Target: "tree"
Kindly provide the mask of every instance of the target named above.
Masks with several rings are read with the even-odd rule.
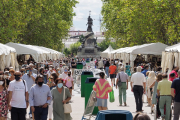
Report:
[[[72,54],[77,55],[78,49],[78,47],[82,44],[80,42],[76,42],[76,43],[70,45],[70,49],[71,53],[74,53]]]
[[[131,46],[141,44],[155,42],[161,42],[166,44],[170,44],[177,43],[180,39],[179,35],[180,29],[180,24],[179,26],[180,19],[179,14],[180,16],[180,5],[179,1],[159,0],[126,0],[102,0],[103,4],[102,10],[103,20],[102,26],[105,31],[105,36],[108,38],[112,37],[116,40],[119,45],[123,47],[127,46]]]
[[[1,0],[0,5],[0,42],[4,43],[11,42],[17,42],[21,43],[28,44],[43,46],[58,50],[59,50],[63,47],[62,40],[64,38],[68,35],[69,30],[72,25],[73,16],[75,16],[75,13],[73,11],[73,6],[74,8],[77,2],[76,0],[22,0]]]
[[[105,40],[104,40],[100,43],[98,43],[98,46],[101,47],[101,52],[102,52],[108,48],[109,46],[110,45],[111,45],[113,49],[117,49],[118,47],[116,44],[116,42],[111,42],[111,40],[106,38]]]
[[[66,48],[65,47],[64,52],[65,56],[67,56],[71,54],[71,53],[70,49]]]

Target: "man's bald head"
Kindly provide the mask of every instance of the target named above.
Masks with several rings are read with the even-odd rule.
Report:
[[[21,75],[21,72],[19,71],[17,71],[13,74],[16,75]]]

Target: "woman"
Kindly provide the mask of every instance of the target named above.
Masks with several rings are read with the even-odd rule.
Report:
[[[50,88],[51,91],[54,87],[56,87],[56,85],[54,81],[59,77],[55,74],[57,73],[53,73],[49,78],[49,80],[47,84]],[[52,120],[53,104],[53,100],[49,106],[48,112],[49,114],[49,120]]]
[[[72,72],[68,71],[68,77],[65,78],[65,84],[69,90],[72,96],[72,89],[74,89],[73,78],[71,77],[71,73]]]
[[[107,77],[108,79],[109,77],[109,67],[110,65],[109,60],[106,60],[105,66],[105,70]]]
[[[158,82],[162,80],[162,74],[159,73],[157,76],[156,81],[153,81],[155,82],[151,85],[150,86],[149,88],[153,88],[154,87],[153,91],[152,102],[151,111],[153,114],[153,110],[154,104],[157,104],[158,117],[162,116],[161,115],[160,111],[159,110],[159,103],[157,103],[158,98],[157,97],[157,88]]]
[[[58,74],[58,78],[60,78],[60,77],[62,73],[61,74],[60,68],[57,68],[56,71],[57,76]]]
[[[59,78],[55,81],[56,87],[52,89],[51,94],[52,92],[53,104],[53,112],[54,120],[70,120],[72,119],[70,115],[71,114],[66,114],[64,113],[64,109],[63,104],[64,104],[68,103],[71,98],[71,95],[68,88],[64,87],[63,86],[63,79],[61,78]],[[65,89],[65,100],[63,100],[64,92]]]
[[[125,71],[129,77],[130,75],[131,77],[131,66],[127,63],[126,62]]]
[[[7,119],[8,109],[8,93],[5,80],[3,77],[3,75],[0,75],[0,120],[6,120]]]
[[[15,79],[14,73],[16,72],[12,69],[10,69],[9,72],[9,76],[10,76],[9,80],[11,81]]]
[[[148,102],[148,106],[151,106],[152,90],[153,89],[149,87],[156,81],[155,71],[154,73],[154,71],[150,71],[147,79],[147,92]]]
[[[100,72],[100,79],[96,80],[96,81],[93,87],[93,90],[96,91],[97,103],[96,107],[97,106],[100,112],[102,110],[107,110],[107,105],[108,93],[112,91],[112,88],[107,80],[103,79],[105,78],[105,74],[104,72]]]

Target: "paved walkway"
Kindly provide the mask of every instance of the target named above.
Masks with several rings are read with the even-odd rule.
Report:
[[[113,88],[114,90],[115,98],[115,102],[111,103],[110,103],[108,99],[108,109],[111,110],[127,110],[131,112],[132,112],[133,116],[137,113],[135,113],[136,109],[135,109],[136,107],[135,102],[133,94],[133,92],[131,92],[131,88],[129,84],[129,89],[127,91],[127,107],[123,106],[118,106],[119,104],[118,93],[118,89]],[[72,101],[71,106],[72,104],[72,111],[71,115],[73,119],[74,120],[81,120],[82,117],[84,112],[84,108],[85,102],[84,104],[85,98],[81,98],[80,91],[80,87],[77,87],[77,85],[75,85],[75,90],[73,92]],[[151,120],[155,119],[154,118],[154,116],[150,114],[150,107],[146,107],[147,105],[147,103],[145,103],[144,102],[143,107],[144,112],[148,114],[151,118]],[[27,115],[27,120],[29,120],[29,115]],[[29,113],[29,107],[27,110],[27,113]],[[110,81],[110,79],[107,80]],[[145,100],[146,102],[146,97]]]

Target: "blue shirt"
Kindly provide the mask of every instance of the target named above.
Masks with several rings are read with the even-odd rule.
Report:
[[[146,76],[144,77],[148,76],[146,74],[148,70],[144,69],[146,70],[144,70],[140,73],[142,73]]]
[[[52,99],[52,95],[51,94],[50,89],[48,85],[44,84],[40,87],[40,86],[36,84],[37,85],[32,86],[30,92],[29,96],[29,100],[30,106],[40,106],[45,104],[46,103],[50,104]],[[47,100],[48,98],[49,96],[51,99],[49,100]]]
[[[29,76],[26,72],[22,77],[22,79],[26,81],[28,89],[28,93],[30,93],[30,90],[33,85],[34,83],[35,85],[35,83],[31,76]],[[37,75],[33,73],[32,74],[32,75],[35,79],[37,76]]]
[[[180,78],[176,78],[178,79],[174,79],[172,83],[171,88],[174,88],[176,92],[175,97],[175,102],[180,102]]]

